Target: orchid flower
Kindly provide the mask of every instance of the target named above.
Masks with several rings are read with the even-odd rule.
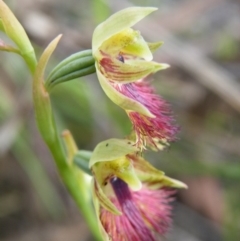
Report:
[[[171,223],[171,206],[170,204],[173,200],[174,188],[186,188],[185,184],[169,177],[165,176],[163,172],[155,168],[136,153],[138,149],[131,142],[126,140],[111,139],[98,144],[93,153],[89,164],[93,174],[93,199],[101,232],[105,241],[138,241],[142,240],[155,241],[155,234],[165,234]]]
[[[147,43],[141,35],[139,31],[135,31],[131,27],[156,9],[151,7],[131,7],[116,13],[95,28],[93,35],[92,42],[92,49],[98,78],[103,89],[109,98],[116,104],[125,110],[133,125],[133,129],[135,134],[136,146],[143,148],[149,146],[160,149],[158,145],[161,142],[167,142],[173,140],[178,128],[173,125],[173,120],[167,104],[161,97],[155,94],[153,89],[145,80],[146,77],[158,71],[170,67],[166,64],[162,64],[152,61],[153,57],[152,53],[163,43],[161,42],[151,43]]]

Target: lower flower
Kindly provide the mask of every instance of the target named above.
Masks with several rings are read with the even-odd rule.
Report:
[[[170,202],[173,201],[172,194],[173,196],[174,191],[163,189],[152,190],[144,186],[138,191],[132,191],[124,181],[114,176],[110,181],[115,194],[116,195],[109,200],[121,211],[122,215],[116,215],[102,207],[100,209],[100,220],[103,227],[111,240],[116,241],[155,241],[154,232],[163,235],[168,229],[171,223],[171,209]]]
[[[171,224],[171,202],[174,200],[173,195],[175,192],[174,188],[186,188],[185,184],[169,177],[165,176],[163,172],[157,169],[137,154],[136,147],[132,147],[132,142],[123,140],[114,139],[110,139],[99,144],[94,151],[89,164],[93,174],[93,195],[94,205],[96,210],[100,228],[105,241],[156,241],[156,234],[164,235]]]

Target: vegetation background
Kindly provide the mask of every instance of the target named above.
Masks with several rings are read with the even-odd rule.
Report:
[[[95,26],[113,13],[128,6],[154,6],[160,9],[138,24],[134,29],[139,29],[147,41],[162,41],[166,42],[155,55],[155,61],[169,63],[172,67],[155,75],[153,83],[157,90],[171,105],[181,129],[176,143],[162,153],[146,153],[151,162],[172,177],[177,178],[189,184],[189,189],[179,192],[175,203],[173,228],[165,239],[171,241],[240,241],[240,79],[240,2],[236,0],[144,0],[121,1],[113,0],[34,0],[5,0],[25,28],[39,56],[48,43],[59,33],[63,33],[63,37],[50,62],[48,71],[60,61],[74,52],[91,48],[91,37]],[[39,135],[34,118],[31,93],[31,78],[21,58],[13,54],[0,52],[0,241],[92,241],[93,239],[74,203],[60,180],[51,156]],[[51,95],[60,133],[66,128],[70,129],[77,141],[79,148],[92,150],[98,142],[111,137],[122,138],[129,133],[131,126],[125,113],[105,96],[98,82],[97,77],[93,75],[57,86]],[[1,33],[0,38],[6,40]]]

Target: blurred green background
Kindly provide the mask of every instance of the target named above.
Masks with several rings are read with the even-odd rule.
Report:
[[[34,0],[5,0],[25,28],[36,50],[38,58],[49,42],[61,32],[63,37],[54,54],[48,67],[48,72],[61,60],[75,52],[91,48],[91,37],[95,26],[113,13],[128,6],[155,6],[160,9],[134,27],[140,30],[147,41],[157,41],[162,40],[166,43],[157,52],[154,57],[156,61],[171,64],[171,68],[160,72],[153,76],[155,86],[158,93],[170,103],[181,129],[176,142],[163,152],[157,153],[147,152],[146,156],[155,165],[166,172],[168,176],[180,179],[188,184],[189,189],[178,193],[175,205],[173,227],[165,239],[172,241],[240,241],[240,88],[240,2],[236,0],[161,0],[136,1],[98,0]],[[35,124],[31,93],[31,79],[23,60],[16,55],[0,52],[0,241],[78,241],[93,240],[73,201],[62,184],[55,167],[51,155],[40,137]],[[113,137],[122,138],[130,133],[131,125],[124,111],[110,101],[102,91],[95,74],[57,86],[52,93],[52,102],[60,133],[67,128],[71,130],[80,149],[92,150],[98,142]],[[1,33],[0,38],[9,42]]]

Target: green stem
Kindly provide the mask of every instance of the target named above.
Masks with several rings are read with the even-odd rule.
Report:
[[[79,184],[78,176],[75,174],[78,174],[74,171],[74,167],[69,166],[67,163],[66,157],[63,151],[62,145],[61,145],[59,137],[56,134],[55,137],[53,141],[47,141],[46,143],[48,146],[53,156],[58,169],[58,171],[63,181],[71,195],[74,199],[77,205],[88,225],[92,233],[95,237],[96,240],[101,241],[102,241],[101,237],[98,230],[97,220],[95,216],[94,211],[89,202],[87,204],[85,198],[83,198],[83,194],[80,189]]]
[[[36,119],[38,126],[40,132],[51,153],[54,158],[58,171],[62,179],[68,190],[74,199],[78,207],[89,226],[90,229],[96,240],[101,241],[102,239],[99,232],[97,221],[94,211],[90,203],[84,197],[84,193],[81,192],[83,185],[79,179],[78,170],[74,165],[70,165],[67,161],[67,158],[63,150],[59,136],[57,132],[56,124],[52,113],[50,97],[44,86],[44,74],[45,68],[49,59],[57,44],[61,36],[59,36],[51,42],[44,52],[40,59],[38,64],[34,75],[33,90],[33,95],[35,111]]]
[[[21,55],[25,61],[32,75],[34,74],[36,68],[37,62],[36,58],[35,53],[33,50],[31,53],[24,53],[24,54],[22,53]]]

